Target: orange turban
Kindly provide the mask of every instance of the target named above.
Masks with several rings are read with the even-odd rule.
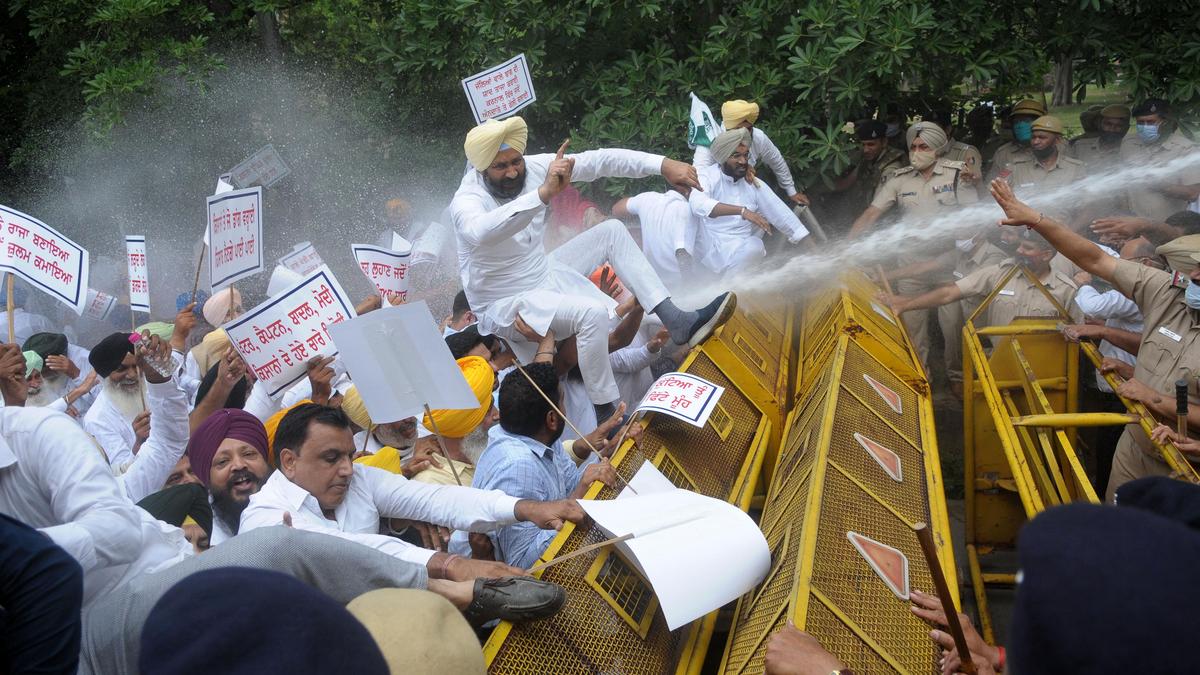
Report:
[[[444,436],[450,438],[464,438],[477,428],[487,415],[492,403],[492,394],[495,381],[495,374],[489,362],[478,356],[469,356],[456,360],[468,384],[474,393],[479,403],[479,407],[462,410],[440,409],[432,411],[433,421],[427,413],[422,420],[425,427],[431,430],[435,428]]]

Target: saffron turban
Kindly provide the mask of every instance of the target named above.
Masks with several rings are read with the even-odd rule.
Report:
[[[202,313],[206,321],[213,327],[217,327],[240,314],[242,299],[240,292],[233,288],[226,288],[214,294],[204,303]]]
[[[915,138],[921,137],[939,157],[949,149],[949,140],[940,126],[933,122],[921,121],[910,126],[906,133],[906,141],[910,148]]]
[[[25,377],[28,378],[35,370],[40,371],[43,369],[44,363],[42,358],[36,351],[28,350],[23,352],[26,366],[25,371]]]
[[[235,439],[251,445],[263,456],[264,460],[268,460],[268,439],[263,423],[253,415],[240,409],[222,408],[210,415],[191,435],[186,449],[193,471],[202,484],[208,487],[212,462],[222,442],[226,439]]]
[[[100,377],[107,377],[120,367],[126,355],[134,353],[134,346],[129,340],[129,333],[117,332],[102,339],[89,353],[88,360],[91,366]]]
[[[364,430],[368,430],[373,424],[362,398],[357,389],[357,385],[351,385],[343,395],[341,407],[354,424]]]
[[[489,167],[501,149],[506,145],[523,154],[527,146],[528,130],[526,122],[518,115],[502,121],[490,119],[472,129],[466,136],[464,147],[467,158],[477,171],[483,172]]]
[[[461,410],[440,409],[432,410],[433,420],[427,413],[422,421],[425,427],[431,430],[437,429],[444,436],[450,438],[463,438],[470,434],[484,419],[491,406],[495,374],[489,362],[478,356],[469,356],[456,360],[468,384],[474,393],[479,404],[476,408]]]
[[[723,164],[733,153],[739,145],[745,145],[749,148],[752,142],[752,134],[749,129],[741,128],[733,128],[719,134],[713,141],[709,148],[710,153],[715,161],[719,164]]]
[[[752,125],[757,121],[760,111],[759,104],[742,100],[731,100],[722,104],[721,111],[724,125],[727,130],[735,128],[744,121],[749,121]]]

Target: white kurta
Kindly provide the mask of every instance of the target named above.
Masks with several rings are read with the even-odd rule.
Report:
[[[762,130],[755,127],[752,131],[752,137],[749,161],[750,166],[756,167],[760,158],[772,169],[780,188],[789,196],[797,194],[792,175],[786,161],[777,147]],[[697,146],[694,153],[693,164],[699,169],[714,165],[715,161],[708,147],[702,146]]]
[[[744,179],[735,180],[723,172],[721,165],[713,164],[697,171],[704,192],[692,190],[688,198],[693,217],[697,219],[697,256],[706,267],[718,274],[746,265],[765,255],[765,248],[762,242],[764,230],[738,215],[708,217],[717,204],[742,206],[765,217],[773,227],[786,235],[791,242],[798,242],[810,233],[786,204],[761,180],[752,185]]]
[[[151,413],[152,426],[149,436],[126,470],[118,479],[130,500],[136,503],[153,492],[163,489],[166,480],[186,449],[190,433],[189,412],[190,408],[187,394],[174,379],[161,384],[147,383],[146,403]]]
[[[0,409],[0,511],[43,532],[77,561],[84,571],[84,607],[107,591],[138,576],[161,570],[183,560],[189,547],[180,530],[161,523],[129,501],[83,430],[69,416],[43,408],[11,408]]]
[[[638,217],[641,227],[642,249],[647,259],[665,284],[673,293],[681,292],[683,279],[675,253],[682,249],[690,255],[694,253],[696,232],[687,198],[677,192],[671,190],[666,192],[644,192],[630,198],[625,205],[630,213]]]
[[[132,461],[134,457],[132,450],[136,442],[136,436],[132,427],[132,420],[126,418],[111,402],[106,391],[102,389],[81,423],[85,431],[93,436],[104,451],[108,458],[110,466],[116,469]]]

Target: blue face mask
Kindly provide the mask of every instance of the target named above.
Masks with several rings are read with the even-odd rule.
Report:
[[[1185,296],[1184,300],[1186,305],[1193,310],[1200,310],[1200,284],[1198,284],[1194,281],[1192,281],[1187,288],[1185,292]]]
[[[1158,124],[1136,124],[1136,132],[1139,139],[1144,142],[1149,143],[1158,140],[1159,136],[1159,128]]]
[[[1027,143],[1031,140],[1032,132],[1032,121],[1023,120],[1021,121],[1014,122],[1012,126],[1014,137],[1018,142]]]

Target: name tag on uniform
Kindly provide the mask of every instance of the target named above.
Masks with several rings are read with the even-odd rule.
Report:
[[[932,190],[934,194],[936,194],[948,192],[952,192],[954,189],[954,184],[946,184],[945,185],[933,187]]]
[[[998,292],[999,295],[1004,296],[1015,296],[1015,291],[1010,289],[1003,289]]]
[[[966,276],[962,273],[958,271],[953,271],[953,276],[957,279],[961,279],[965,277]]]
[[[1157,332],[1171,339],[1176,342],[1180,342],[1182,340],[1182,336],[1165,327],[1166,326],[1160,326]]]
[[[900,193],[899,197],[910,197],[915,196],[918,194],[914,191],[910,192],[906,192]]]

